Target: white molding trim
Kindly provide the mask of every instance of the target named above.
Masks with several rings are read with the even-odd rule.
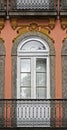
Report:
[[[26,43],[29,41],[34,41],[32,40],[37,41],[38,41],[45,46],[47,51],[49,51],[49,46],[48,46],[46,41],[38,37],[34,36],[30,37],[32,38],[28,37],[27,38],[22,40],[18,46],[17,51],[18,52],[19,52],[21,51],[21,47]]]
[[[21,75],[20,71],[21,73],[20,67],[21,69],[20,65],[21,63],[21,59],[30,59],[30,62],[31,66],[30,64],[31,70],[31,99],[36,99],[36,59],[41,58],[39,59],[43,58],[41,59],[46,59],[46,74],[47,72],[46,77],[46,81],[47,79],[46,85],[47,89],[45,90],[47,90],[46,94],[46,98],[49,99],[50,99],[50,61],[49,52],[49,48],[46,42],[38,37],[39,38],[35,37],[33,38],[29,38],[26,40],[22,40],[19,45],[17,49],[17,99],[20,99],[21,98],[20,93],[20,85],[21,87],[20,82],[20,73]],[[37,40],[43,44],[46,48],[46,50],[38,50],[32,51],[32,50],[30,51],[25,50],[27,51],[25,51],[21,50],[21,47],[28,41],[30,40],[33,39]],[[23,116],[22,118],[18,118],[21,117],[21,112],[23,105],[19,103],[18,105],[17,103],[17,126],[19,127],[23,127]],[[47,108],[45,104],[44,105],[46,115],[47,116],[43,119],[46,120],[46,117],[49,121],[49,125],[48,123],[47,126],[44,124],[45,127],[49,127],[50,125],[50,103],[49,101],[48,106]],[[40,109],[38,105],[38,111],[40,115]],[[22,125],[19,124],[18,121],[19,123],[22,119]],[[36,107],[33,103],[33,108],[34,106],[36,110]],[[25,108],[22,110],[24,110],[23,113],[25,113]],[[29,113],[28,109],[27,108],[27,113]],[[30,105],[28,103],[27,107],[28,106],[28,104],[31,109]],[[34,119],[33,115],[31,115],[33,119]],[[29,110],[31,110],[30,112],[32,113],[32,109]],[[29,116],[27,119],[30,118]],[[27,123],[25,126],[26,128]],[[26,116],[25,119],[26,121]],[[25,106],[26,107],[26,103]],[[18,114],[19,112],[19,116]],[[43,107],[42,108],[43,110]],[[36,111],[35,112],[36,114]],[[43,113],[42,114],[43,116]]]
[[[50,62],[49,62],[49,48],[46,42],[44,43],[44,40],[42,40],[41,38],[38,37],[32,37],[32,38],[29,38],[25,40],[22,40],[19,45],[17,49],[17,54],[19,55],[17,56],[17,98],[20,98],[20,89],[19,88],[20,88],[20,59],[24,59],[24,58],[27,59],[27,58],[30,58],[31,59],[31,64],[32,64],[31,69],[33,71],[33,73],[35,73],[35,71],[33,71],[36,68],[33,63],[35,61],[36,62],[36,58],[45,58],[46,59],[46,64],[47,64],[46,67],[47,68],[47,76],[46,79],[47,79],[47,83],[46,84],[47,84],[47,97],[49,99],[50,98]],[[36,41],[36,40],[42,43],[46,47],[46,50],[35,50],[35,51],[30,51],[28,50],[28,51],[26,50],[25,52],[24,50],[21,50],[21,47],[30,40],[31,41],[31,40],[35,40]],[[33,94],[31,90],[31,94],[32,94],[31,98],[36,98],[36,96],[34,96],[34,93],[37,93],[33,90]],[[35,78],[32,73],[32,75],[31,77],[33,77],[31,78],[31,82],[32,82],[32,80]],[[34,83],[35,84],[34,86],[36,87],[36,84]],[[35,59],[32,61],[32,59]],[[32,86],[32,83],[31,83],[31,86]],[[34,87],[30,89],[33,89]],[[34,68],[33,70],[32,68]],[[36,74],[34,74],[36,76]],[[36,63],[35,64],[36,65]],[[32,66],[33,66],[33,67]],[[35,81],[34,81],[35,82]],[[35,95],[36,95],[36,94]]]

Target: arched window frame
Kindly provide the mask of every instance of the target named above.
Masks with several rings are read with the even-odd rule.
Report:
[[[38,58],[45,58],[46,60],[46,62],[47,66],[46,64],[47,74],[47,78],[46,76],[47,81],[46,85],[47,89],[46,94],[47,92],[46,97],[47,98],[49,99],[50,97],[50,66],[49,51],[49,47],[47,43],[47,42],[42,39],[38,37],[30,37],[32,38],[28,37],[28,39],[25,39],[20,42],[17,49],[17,98],[20,98],[20,88],[19,90],[20,84],[20,77],[19,79],[20,75],[20,69],[19,65],[20,67],[20,62],[21,58],[29,58],[33,57]],[[21,50],[22,46],[23,46],[29,41],[30,41],[33,40],[40,42],[42,44],[43,44],[44,47],[45,45],[45,50]],[[33,94],[31,91],[32,95],[34,96],[31,96],[31,98],[35,98],[36,100],[36,96],[35,95],[37,94]],[[33,87],[33,89],[31,88],[33,92],[34,90],[34,93],[35,93],[34,89],[37,89]],[[34,77],[32,74],[33,78],[34,78]],[[35,62],[35,59],[34,60]],[[36,84],[35,85],[36,87]]]
[[[15,98],[16,100],[17,96],[17,57],[18,53],[17,55],[17,49],[21,43],[23,41],[29,38],[31,38],[33,37],[31,36],[40,38],[44,41],[46,41],[47,45],[49,48],[49,55],[50,61],[49,59],[50,65],[50,96],[53,100],[55,97],[55,91],[56,85],[55,80],[56,82],[55,75],[55,52],[54,41],[51,39],[53,38],[51,38],[46,35],[45,35],[42,33],[35,31],[34,32],[32,31],[30,32],[29,32],[22,34],[13,41],[12,52],[11,54],[12,58],[12,98],[14,99]],[[17,125],[16,118],[15,116],[12,120],[13,124],[15,122]],[[54,114],[51,114],[51,120],[52,118],[53,120]],[[50,112],[52,113],[52,111]],[[15,111],[14,112],[15,114]]]
[[[20,42],[21,44],[21,41],[25,41],[22,39],[26,39],[30,37],[31,38],[33,36],[43,39],[43,41],[46,41],[48,46],[49,46],[49,50],[50,64],[50,97],[54,99],[55,97],[55,91],[56,85],[55,80],[56,82],[55,75],[55,49],[53,40],[47,36],[42,33],[38,32],[34,31],[36,32],[30,32],[22,34],[13,41],[12,52],[11,54],[12,58],[12,96],[13,100],[15,98],[17,98],[17,92],[16,94],[17,90],[17,49]]]

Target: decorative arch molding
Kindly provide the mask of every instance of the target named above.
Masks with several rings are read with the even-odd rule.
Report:
[[[63,98],[67,98],[67,38],[65,38],[65,40],[63,42],[61,56],[62,54],[62,92]]]
[[[32,36],[41,38],[42,39],[47,42],[48,45],[50,50],[50,86],[51,94],[51,98],[55,98],[55,50],[53,41],[50,39],[49,38],[49,37],[39,32],[30,32],[26,33],[20,36],[14,41],[12,49],[12,98],[16,98],[17,97],[16,92],[17,86],[16,88],[17,84],[16,86],[17,72],[17,48],[20,42],[28,38],[31,38]]]
[[[6,55],[5,49],[4,42],[1,38],[0,41],[0,99],[3,99],[4,97],[4,93],[5,79],[5,53]]]
[[[30,32],[20,35],[17,39],[16,38],[13,44],[12,51],[12,55],[17,55],[17,48],[20,42],[24,39],[24,40],[30,37],[30,39],[33,35],[35,38],[35,36],[39,37],[45,41],[46,41],[50,49],[50,55],[55,55],[55,50],[53,40],[51,40],[48,36],[43,34],[44,33],[36,32]]]

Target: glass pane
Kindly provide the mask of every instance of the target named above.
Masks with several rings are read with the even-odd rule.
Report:
[[[31,74],[29,73],[21,73],[21,86],[30,86],[31,84]]]
[[[46,73],[36,73],[36,86],[46,86]]]
[[[21,72],[30,72],[30,59],[21,59]]]
[[[37,88],[36,94],[38,99],[42,99],[46,98],[46,88]]]
[[[39,41],[33,40],[31,40],[29,41],[23,45],[21,49],[24,50],[45,50],[46,49],[44,45]]]
[[[29,88],[21,88],[20,93],[21,98],[25,98],[24,99],[26,98],[27,99],[31,98],[31,89]]]
[[[36,71],[39,72],[46,72],[46,59],[37,59],[36,62]]]

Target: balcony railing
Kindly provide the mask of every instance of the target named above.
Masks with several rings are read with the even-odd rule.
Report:
[[[60,0],[60,15],[66,16],[65,15],[67,16],[67,0]]]
[[[45,10],[46,12],[46,10],[50,11],[48,10],[56,10],[56,8],[57,0],[56,1],[55,3],[54,0],[9,0],[10,5],[10,9],[13,10],[37,10],[35,11],[40,10],[42,10],[40,11]]]
[[[56,128],[58,127],[63,128],[67,127],[67,100],[65,99],[29,99],[31,100],[24,99],[26,100],[18,99],[0,99],[0,128],[9,128],[7,127],[11,128],[24,127],[45,127]]]
[[[56,16],[60,14],[61,15],[66,15],[67,17],[67,0],[59,0],[61,1],[57,0],[0,0],[0,16],[15,16],[30,15],[37,15],[52,16]]]
[[[6,16],[6,1],[4,0],[0,0],[0,16]]]
[[[18,17],[19,13],[21,15],[57,15],[57,0],[9,0],[9,10],[8,11],[10,16],[13,15],[17,15]]]
[[[60,0],[60,11],[67,11],[67,0]]]

